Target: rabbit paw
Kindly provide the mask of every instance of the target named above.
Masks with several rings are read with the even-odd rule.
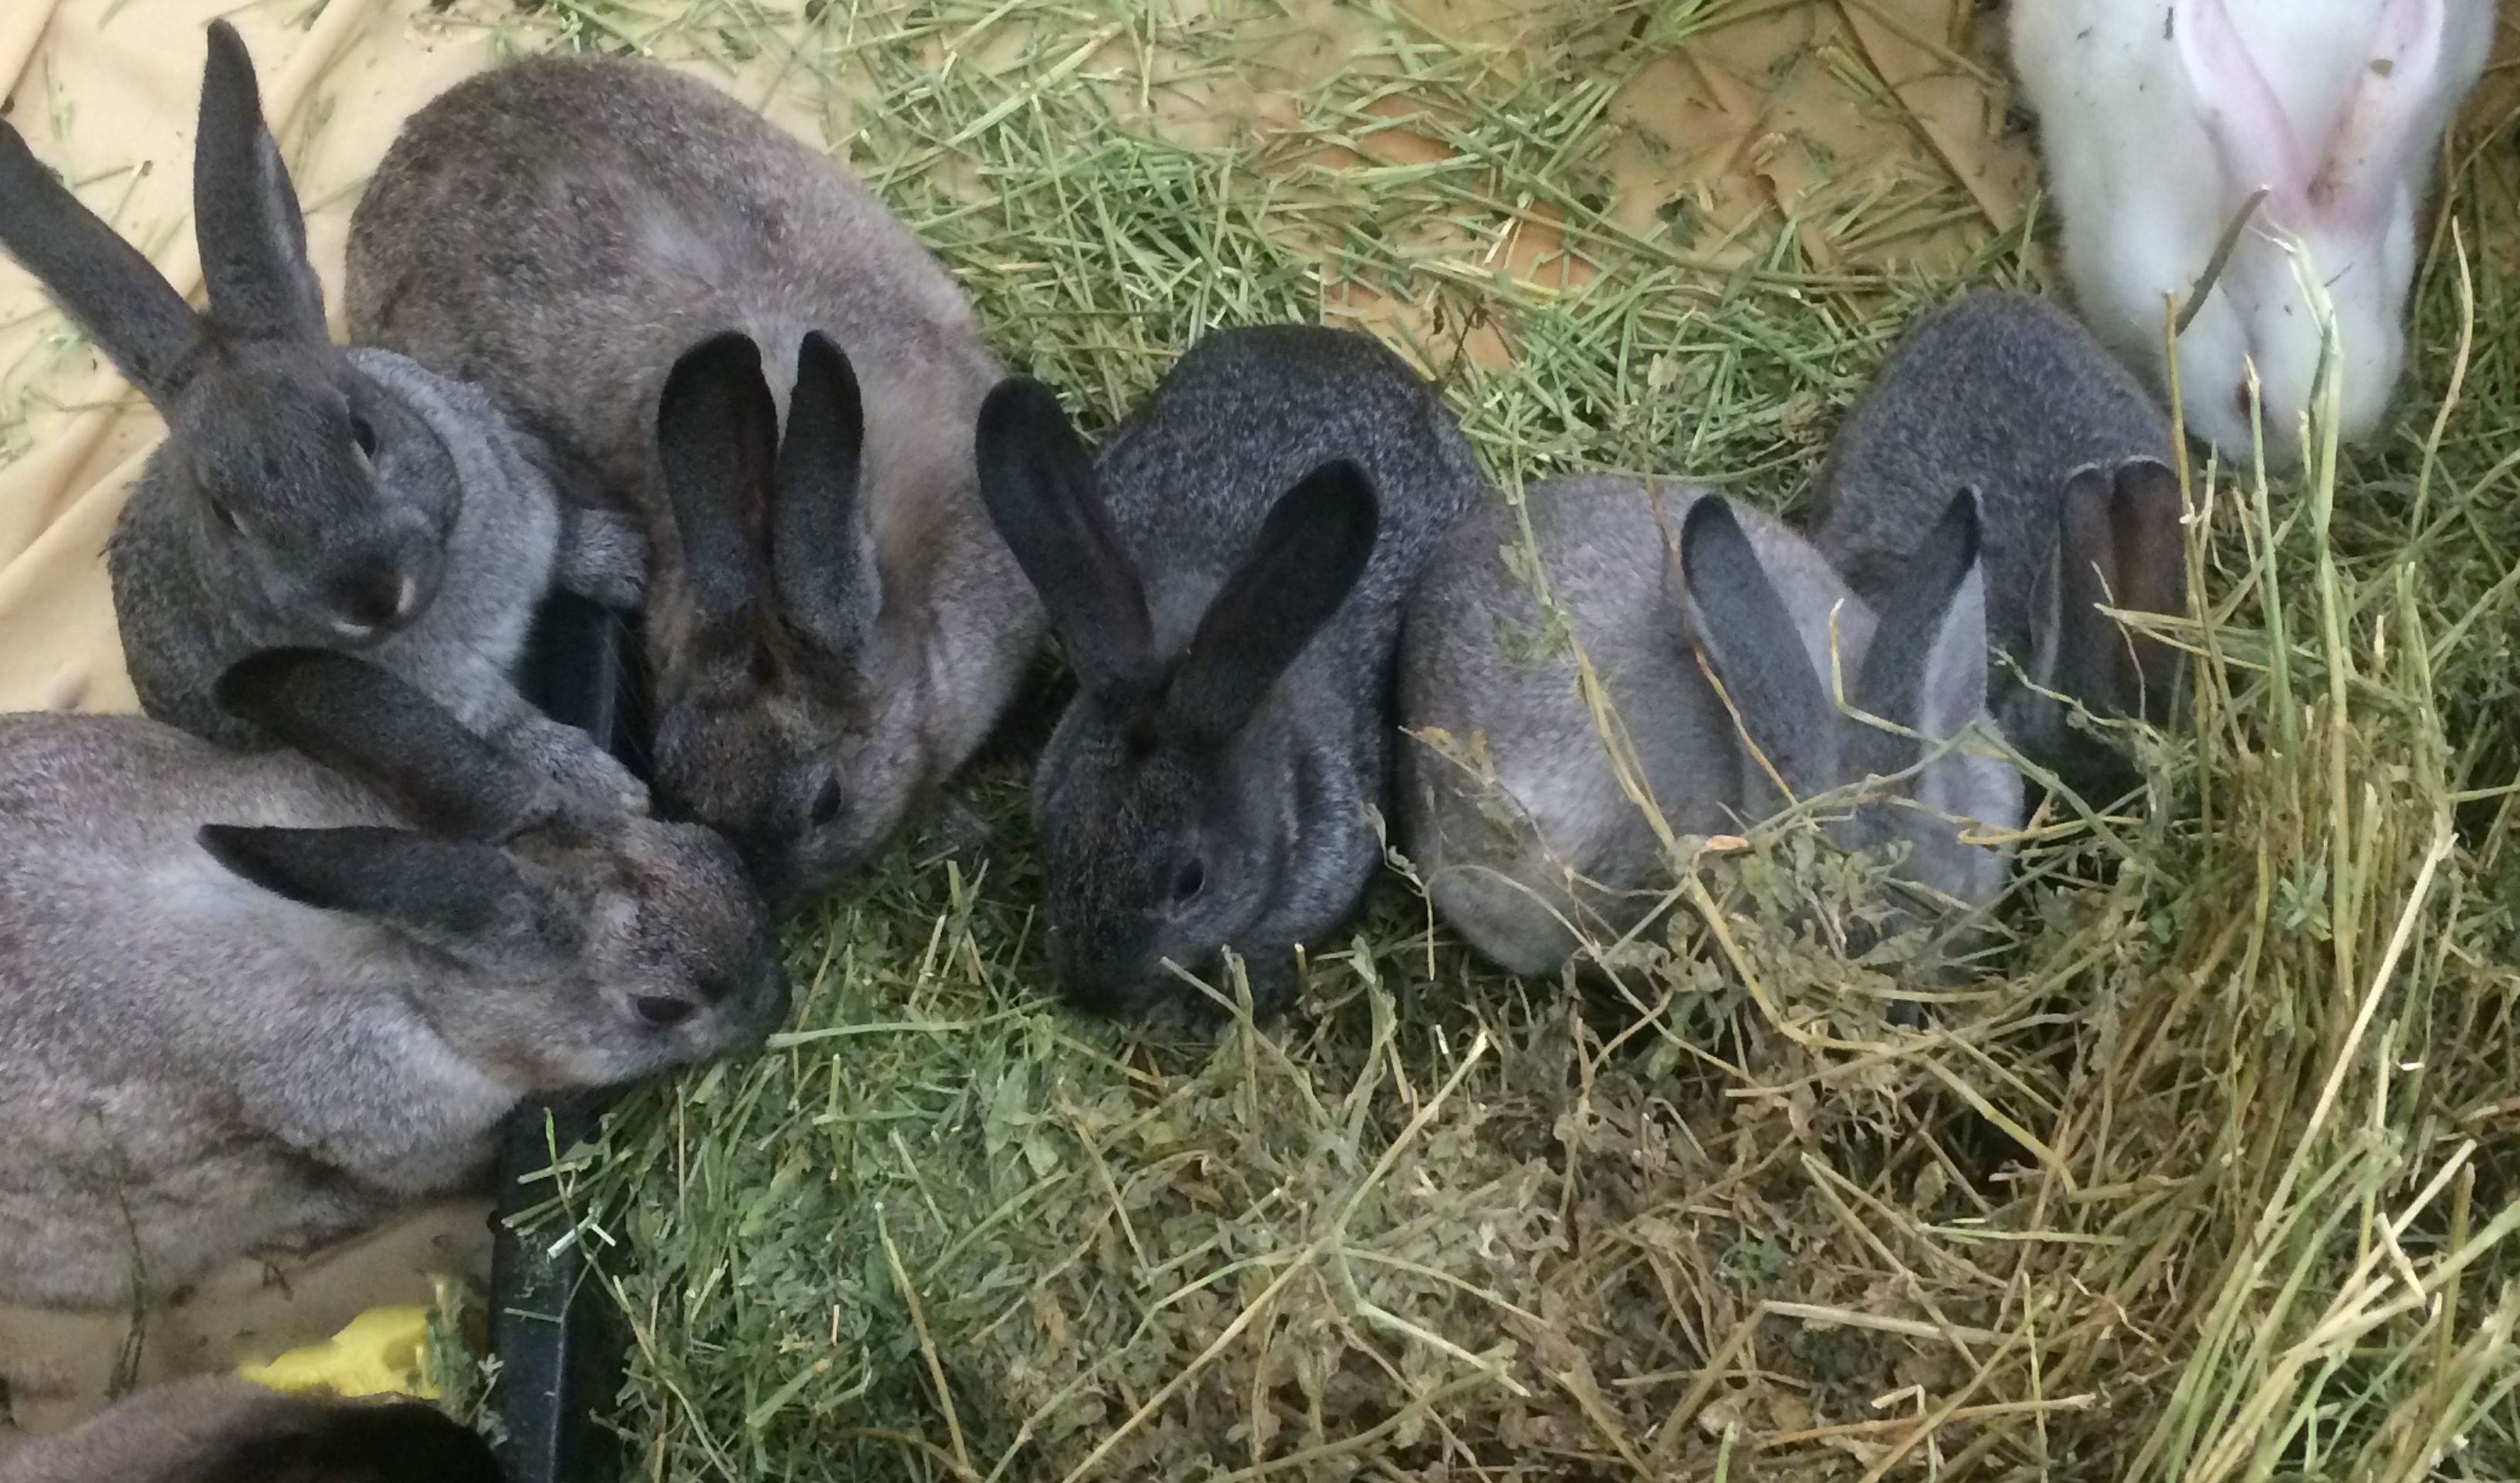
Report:
[[[947,792],[917,829],[915,852],[922,865],[937,865],[949,861],[959,864],[968,875],[986,862],[995,833],[990,825],[960,793]]]
[[[649,788],[622,763],[597,745],[586,733],[548,718],[535,717],[516,742],[519,751],[570,795],[608,812],[649,813],[652,805]]]
[[[615,511],[579,507],[566,508],[557,579],[562,588],[622,612],[638,610],[644,599],[648,546],[644,533],[633,517]]]
[[[1261,949],[1242,960],[1255,1016],[1267,1019],[1291,1010],[1300,996],[1301,984],[1297,969],[1297,957],[1291,948]],[[1217,986],[1231,992],[1231,975],[1220,973]]]

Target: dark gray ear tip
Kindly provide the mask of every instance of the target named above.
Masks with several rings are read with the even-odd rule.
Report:
[[[822,330],[807,332],[799,343],[797,370],[800,384],[810,377],[829,382],[831,390],[845,394],[851,402],[856,400],[859,384],[851,359],[837,342]]]
[[[206,850],[225,861],[228,854],[242,844],[244,837],[252,832],[251,827],[211,823],[201,826],[196,832],[197,841]]]
[[[1282,501],[1304,500],[1306,517],[1336,522],[1344,535],[1371,543],[1379,526],[1379,499],[1372,477],[1353,460],[1338,457],[1320,466],[1294,488],[1282,497]]]
[[[1696,499],[1683,518],[1679,540],[1684,581],[1693,584],[1700,580],[1703,561],[1716,549],[1737,550],[1747,539],[1727,498],[1711,494]]]
[[[2147,457],[2126,459],[2117,466],[2111,482],[2116,498],[2122,503],[2138,507],[2162,505],[2175,510],[2181,501],[2182,493],[2177,472],[2169,464]]]
[[[196,842],[225,870],[252,883],[272,890],[280,878],[271,858],[269,847],[277,842],[275,836],[298,831],[260,827],[206,823],[196,831]]]
[[[258,85],[251,55],[233,23],[223,19],[211,21],[206,28],[207,50],[205,62],[203,95],[205,101],[218,95],[252,104],[256,122],[260,122]]]
[[[674,400],[697,385],[731,378],[741,384],[747,378],[768,389],[762,377],[759,347],[744,332],[729,330],[709,337],[684,350],[669,371],[665,388],[665,400]]]
[[[1011,438],[1055,437],[1073,434],[1067,417],[1055,392],[1048,385],[1025,376],[1011,376],[1001,381],[984,398],[978,418],[979,435],[984,444]]]
[[[1980,491],[1973,485],[1962,485],[1948,504],[1940,522],[1942,538],[1955,545],[1958,565],[1963,573],[1978,562],[1983,530],[1982,501]]]

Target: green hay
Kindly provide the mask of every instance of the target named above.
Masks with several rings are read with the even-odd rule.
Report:
[[[1472,963],[1398,878],[1311,962],[1308,1011],[1290,1025],[1207,1037],[1082,1022],[1042,998],[1020,782],[994,764],[972,786],[997,833],[976,870],[904,849],[791,940],[801,1008],[767,1055],[640,1096],[564,1167],[539,1234],[595,1251],[636,1330],[620,1413],[638,1476],[670,1480],[852,1477],[2506,1479],[2520,1475],[2512,919],[2520,878],[2506,854],[2520,402],[2508,119],[2468,137],[2417,306],[2414,407],[2379,448],[2275,485],[2193,476],[2201,622],[2170,630],[2201,653],[2192,727],[2144,743],[2146,808],[2038,822],[1986,975],[1941,997],[1931,1033],[1890,1026],[1911,939],[1851,962],[1837,948],[1877,875],[1787,822],[1724,856],[1693,854],[1670,914],[1613,953],[1614,991],[1506,982]],[[1681,38],[1770,5],[1556,5],[1517,22],[1516,45],[1453,44],[1397,12],[1052,5],[808,6],[802,22],[728,1],[690,8],[549,0],[523,39],[709,55],[779,76],[967,282],[1008,358],[1107,421],[1211,326],[1320,317],[1364,286],[1394,301],[1501,482],[1587,467],[1687,472],[1791,511],[1834,421],[1910,313],[1962,283],[2031,280],[2026,233],[1938,268],[1813,266],[1796,230],[1718,235],[1680,210],[1634,236],[1608,210],[1615,90]],[[1973,210],[1950,184],[1918,176],[1839,207],[1824,229],[1840,247],[1895,251]],[[1302,64],[1316,22],[1356,49],[1260,132],[1224,121],[1255,68]],[[1557,292],[1477,267],[1518,221],[1554,220],[1595,280]],[[1454,152],[1426,164],[1322,157],[1398,119]],[[1860,57],[1789,56],[1881,105]],[[1464,351],[1484,332],[1512,351],[1501,368]]]

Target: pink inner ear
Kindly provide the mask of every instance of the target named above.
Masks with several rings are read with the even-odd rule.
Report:
[[[2191,97],[2236,194],[2242,197],[2262,186],[2270,191],[2267,214],[2279,225],[2295,226],[2307,216],[2309,172],[2291,118],[2229,19],[2224,0],[2179,0],[2171,15],[2172,36],[2185,70]]]
[[[2375,227],[2387,219],[2403,175],[2426,142],[2417,136],[2439,82],[2445,21],[2442,0],[2384,0],[2365,62],[2308,189],[2308,204],[2321,219],[2342,227]]]

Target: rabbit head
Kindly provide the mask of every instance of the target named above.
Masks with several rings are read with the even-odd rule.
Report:
[[[2338,433],[2351,440],[2375,429],[2389,403],[2404,356],[2404,315],[2416,261],[2414,218],[2429,153],[2438,143],[2452,72],[2465,65],[2444,38],[2446,0],[2378,0],[2367,55],[2353,59],[2345,103],[2325,138],[2304,138],[2281,91],[2272,83],[2222,0],[2179,0],[2172,14],[2171,40],[2220,168],[2227,203],[2234,209],[2262,187],[2267,191],[2215,286],[2178,340],[2179,367],[2187,426],[2229,455],[2244,457],[2252,445],[2249,364],[2261,380],[2259,406],[2270,463],[2291,464],[2299,454],[2299,421],[2310,403],[2321,355],[2321,328],[2304,295],[2304,278],[2321,282],[2331,306],[2338,357]],[[2297,242],[2308,260],[2297,269],[2286,240]]]
[[[169,439],[157,457],[187,512],[206,583],[263,616],[266,629],[333,648],[366,648],[404,628],[431,603],[444,570],[444,542],[453,519],[452,478],[417,480],[410,498],[385,499],[379,472],[406,460],[446,460],[421,423],[359,374],[328,337],[320,285],[308,260],[299,204],[263,115],[250,57],[227,22],[211,22],[202,95],[195,168],[195,218],[208,309],[198,315],[143,255],[77,202],[8,124],[0,124],[0,245],[37,279],[165,418]]]
[[[1909,573],[1868,615],[1810,547],[1780,527],[1750,533],[1721,497],[1698,498],[1682,521],[1681,563],[1690,632],[1767,766],[1745,752],[1737,797],[1774,800],[1778,781],[1799,799],[1870,779],[1903,779],[1897,793],[1862,798],[1832,826],[1833,837],[1850,850],[1904,847],[1903,879],[1970,908],[1992,902],[2004,888],[2008,869],[2002,852],[1963,838],[1964,820],[2002,829],[2017,826],[2023,807],[2022,779],[2007,761],[1952,746],[1986,709],[1987,641],[1976,497],[1966,491],[1956,498],[1915,554]]]
[[[1091,457],[1047,387],[1013,377],[984,402],[977,427],[981,488],[996,525],[1042,599],[1079,690],[1044,751],[1034,787],[1034,816],[1048,887],[1048,944],[1055,973],[1070,1000],[1087,1009],[1122,1013],[1184,995],[1163,965],[1208,973],[1229,947],[1243,955],[1255,1003],[1280,1009],[1295,989],[1282,921],[1314,914],[1341,888],[1309,881],[1303,844],[1327,824],[1293,733],[1303,697],[1279,694],[1278,683],[1355,587],[1374,548],[1380,513],[1366,472],[1345,459],[1324,464],[1280,496],[1198,614],[1186,646],[1160,650],[1144,580],[1102,505]]]
[[[676,532],[684,600],[651,618],[668,633],[656,699],[654,779],[671,804],[729,834],[772,902],[783,907],[820,892],[858,868],[912,806],[920,759],[886,753],[888,741],[904,729],[876,711],[902,688],[860,684],[883,600],[867,515],[859,498],[864,412],[848,357],[820,331],[803,337],[784,437],[758,348],[744,334],[728,332],[688,350],[670,373],[658,403],[658,454]]]
[[[535,770],[474,736],[407,683],[359,657],[325,650],[271,650],[238,662],[218,682],[219,703],[303,753],[373,789],[413,829],[203,826],[201,844],[232,873],[304,906],[365,919],[441,966],[430,1011],[444,1039],[467,1057],[542,1091],[615,1085],[758,1041],[786,1013],[787,986],[762,905],[731,846],[705,828],[626,814],[595,818]]]

